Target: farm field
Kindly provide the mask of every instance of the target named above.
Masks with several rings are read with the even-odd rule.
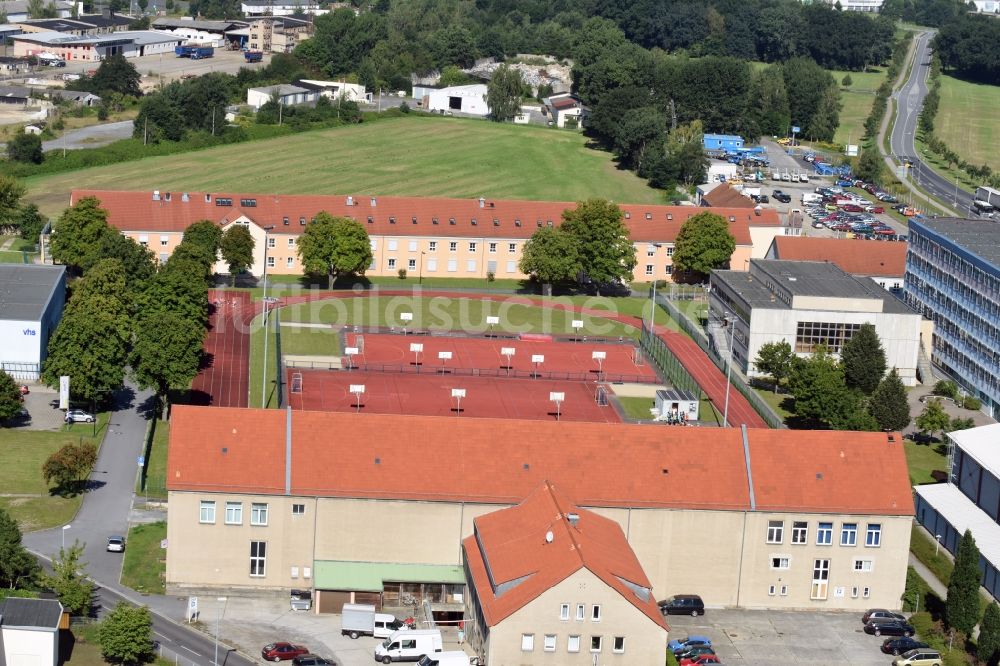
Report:
[[[941,100],[938,114],[935,119],[935,134],[960,156],[972,165],[988,164],[993,170],[1000,170],[1000,155],[996,150],[1000,137],[1000,130],[996,122],[996,111],[1000,106],[1000,86],[970,83],[945,75],[941,75]]]
[[[663,203],[663,196],[629,171],[618,170],[609,153],[587,148],[587,140],[581,133],[526,126],[502,125],[476,120],[412,116],[219,147],[181,154],[26,179],[27,199],[39,205],[42,212],[54,217],[67,205],[72,188],[268,193],[376,193],[384,195],[512,198],[573,201],[596,196],[621,202]]]

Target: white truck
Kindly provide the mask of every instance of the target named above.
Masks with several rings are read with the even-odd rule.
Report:
[[[383,642],[376,646],[374,653],[374,661],[389,664],[395,661],[418,661],[425,656],[435,657],[435,653],[442,653],[442,637],[439,630],[409,630],[395,632]]]
[[[390,614],[377,613],[374,605],[344,603],[342,610],[342,635],[346,635],[356,639],[363,635],[372,636],[379,638],[386,638],[394,633],[408,630],[407,626]]]
[[[973,209],[981,215],[989,217],[994,215],[995,211],[1000,209],[1000,191],[991,187],[979,186],[976,191],[973,203]]]

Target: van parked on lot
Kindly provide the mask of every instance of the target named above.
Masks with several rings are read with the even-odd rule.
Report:
[[[394,661],[402,661],[417,662],[423,656],[442,652],[442,638],[439,630],[411,630],[395,632],[383,642],[376,646],[374,654],[375,660],[384,664],[389,664]]]
[[[417,666],[471,666],[471,662],[470,657],[463,652],[459,651],[436,652],[430,655],[425,655],[417,662]]]

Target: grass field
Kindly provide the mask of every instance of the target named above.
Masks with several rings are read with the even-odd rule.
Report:
[[[653,407],[654,399],[645,397],[620,396],[616,398],[622,408],[622,410],[627,417],[642,420],[652,420],[650,409]]]
[[[166,522],[160,522],[138,525],[131,528],[128,535],[121,578],[121,583],[141,593],[163,594],[165,590],[164,578],[166,557],[166,551],[160,548],[162,540],[166,538]]]
[[[169,422],[159,419],[151,424],[154,428],[152,444],[148,454],[149,458],[146,476],[145,488],[140,487],[137,491],[147,498],[165,500],[167,496],[165,486],[167,457],[169,434]]]
[[[849,142],[855,144],[859,144],[862,136],[864,123],[871,111],[872,105],[875,99],[875,93],[887,74],[884,69],[873,69],[866,72],[851,72],[831,70],[832,74],[839,85],[846,74],[850,74],[852,81],[852,85],[846,88],[841,86],[841,98],[840,124],[834,137],[834,142],[845,145]]]
[[[92,426],[79,423],[71,429],[57,432],[14,430],[0,429],[0,506],[6,509],[20,525],[23,532],[61,525],[71,520],[80,506],[82,496],[67,498],[51,495],[49,486],[42,477],[42,466],[45,460],[64,445],[81,441],[92,441],[99,444],[108,421],[107,414],[100,414],[98,422],[98,439],[91,438]]]
[[[942,450],[943,445],[931,444],[919,444],[909,440],[904,440],[904,447],[911,483],[915,485],[935,482],[930,473],[936,470],[945,470],[947,466],[947,460]]]
[[[663,196],[632,173],[617,168],[608,153],[588,148],[586,138],[576,132],[413,114],[407,117],[219,147],[181,154],[26,179],[27,199],[38,204],[44,214],[56,215],[67,205],[71,188],[287,193],[376,193],[384,195],[514,198],[573,201],[598,196],[621,202],[663,203]]]
[[[971,164],[979,165],[988,164],[995,170],[1000,170],[1000,153],[996,150],[1000,141],[1000,129],[997,122],[997,110],[1000,106],[1000,85],[990,85],[970,83],[945,75],[941,75],[941,102],[935,121],[935,134],[953,150]]]

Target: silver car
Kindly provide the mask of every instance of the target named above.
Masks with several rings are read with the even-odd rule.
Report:
[[[93,423],[95,420],[95,416],[82,410],[76,409],[72,409],[67,411],[64,419],[66,423],[77,423],[81,422],[86,423]]]

